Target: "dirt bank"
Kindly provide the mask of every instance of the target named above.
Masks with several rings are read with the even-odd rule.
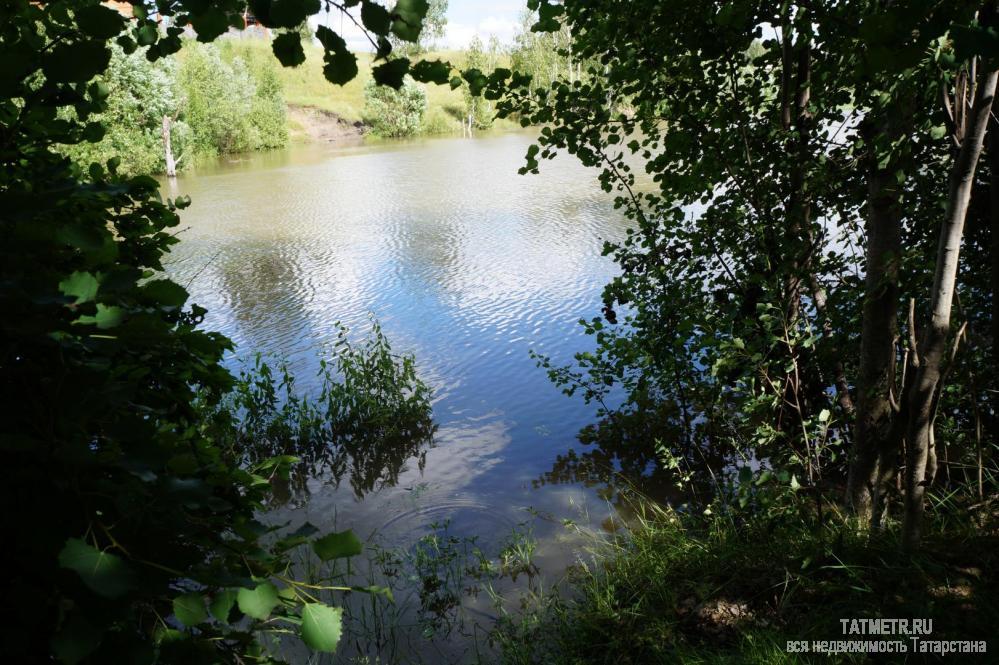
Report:
[[[288,118],[292,139],[305,142],[321,142],[343,144],[359,142],[368,129],[364,122],[349,122],[334,113],[311,107],[288,105]]]

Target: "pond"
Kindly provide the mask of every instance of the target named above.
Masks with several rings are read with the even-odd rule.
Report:
[[[599,315],[601,287],[615,274],[614,262],[600,254],[605,240],[621,239],[627,225],[596,181],[596,173],[565,157],[542,164],[542,175],[517,175],[532,134],[511,133],[470,139],[452,138],[346,147],[308,146],[223,164],[163,185],[165,196],[189,195],[194,203],[183,214],[181,241],[169,258],[168,272],[209,312],[204,326],[225,333],[238,346],[232,367],[255,351],[285,358],[301,384],[308,388],[324,346],[335,340],[338,321],[362,338],[370,328],[370,316],[379,321],[395,351],[415,355],[421,376],[434,388],[434,417],[438,427],[432,447],[408,459],[396,459],[397,483],[376,484],[364,492],[330,478],[310,478],[307,498],[279,509],[280,518],[297,524],[308,521],[323,529],[351,529],[368,542],[406,549],[446,523],[452,536],[478,536],[477,547],[497,550],[519,530],[528,529],[536,543],[532,558],[540,570],[558,577],[583,544],[562,522],[608,527],[614,509],[606,480],[574,456],[593,453],[577,441],[578,430],[594,420],[595,408],[560,393],[529,354],[532,349],[562,364],[594,344],[577,321]]]

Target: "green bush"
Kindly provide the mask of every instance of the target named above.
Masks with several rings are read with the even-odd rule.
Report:
[[[373,80],[369,80],[365,87],[365,119],[372,127],[374,133],[384,137],[406,137],[416,135],[421,127],[422,120],[428,106],[426,90],[407,77],[401,89],[395,90],[390,87],[377,85]]]
[[[439,135],[462,131],[460,123],[455,117],[439,107],[435,107],[430,109],[423,119],[421,126],[420,133],[426,135]]]
[[[272,61],[259,58],[248,61],[232,47],[222,48],[197,44],[190,46],[183,55],[177,78],[178,96],[182,99],[183,118],[191,128],[191,142],[193,150],[199,158],[281,147],[288,143],[287,122],[282,89]]]
[[[172,120],[171,137],[173,153],[182,168],[190,163],[190,157],[204,158],[247,151],[281,148],[288,144],[287,116],[282,86],[271,53],[236,43],[216,47],[191,43],[183,52],[180,64],[172,58],[150,62],[142,48],[127,55],[118,47],[113,47],[109,68],[99,79],[107,88],[106,111],[89,119],[105,123],[104,140],[63,146],[59,150],[84,167],[95,161],[102,164],[112,157],[120,157],[119,173],[126,176],[164,171],[165,161],[162,134],[162,118],[168,115]],[[73,111],[63,111],[62,116],[72,115]]]
[[[177,80],[178,92],[183,100],[184,117],[192,129],[192,147],[199,157],[240,152],[252,149],[257,141],[250,118],[256,87],[242,59],[234,58],[231,63],[224,61],[218,47],[198,45],[188,49],[179,68]]]
[[[165,161],[161,130],[163,116],[173,116],[177,113],[178,101],[174,84],[176,65],[174,61],[167,59],[151,63],[145,55],[145,49],[139,49],[128,56],[117,45],[111,49],[111,59],[107,70],[98,80],[107,87],[107,110],[89,119],[104,123],[106,130],[103,140],[95,143],[85,142],[61,147],[59,151],[84,166],[94,162],[102,164],[113,157],[120,156],[119,173],[126,176],[162,172]],[[183,122],[173,123],[171,136],[175,156],[183,154],[189,131]]]
[[[258,353],[253,366],[241,372],[232,390],[216,403],[202,397],[198,403],[203,406],[202,422],[230,459],[247,468],[274,457],[293,456],[291,481],[286,487],[285,498],[304,493],[307,478],[330,477],[336,485],[347,474],[358,498],[382,485],[393,484],[409,459],[422,456],[422,450],[431,443],[435,427],[432,421],[431,390],[416,374],[415,359],[410,355],[396,356],[377,323],[373,323],[371,334],[360,344],[349,341],[347,328],[341,327],[329,361],[320,361],[321,390],[317,398],[312,400],[296,392],[294,376],[283,363],[273,370]]]
[[[237,61],[246,69],[255,85],[251,106],[249,120],[254,130],[255,144],[252,149],[272,149],[286,146],[288,142],[288,125],[284,92],[273,54],[268,44],[253,40],[230,40],[218,45],[223,60],[235,67]]]

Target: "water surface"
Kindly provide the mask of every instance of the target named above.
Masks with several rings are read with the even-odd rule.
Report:
[[[579,448],[576,432],[594,419],[594,408],[562,395],[528,354],[533,349],[563,363],[592,344],[576,322],[599,314],[601,288],[616,273],[612,261],[600,255],[604,241],[622,238],[626,224],[590,171],[568,158],[543,163],[541,176],[518,176],[531,135],[517,133],[474,139],[441,139],[348,148],[310,147],[220,165],[165,185],[166,195],[189,194],[194,204],[183,213],[182,241],[171,255],[168,270],[208,312],[205,326],[230,336],[242,356],[258,350],[287,358],[300,383],[308,390],[321,349],[335,339],[338,321],[363,336],[373,315],[381,324],[395,351],[415,354],[422,377],[434,387],[434,416],[439,428],[422,465],[416,456],[404,461],[397,482],[360,495],[345,481],[337,487],[327,478],[310,479],[308,500],[283,510],[291,522],[309,521],[322,528],[352,528],[363,537],[393,544],[414,540],[433,524],[451,520],[451,530],[499,543],[534,510],[552,518],[532,527],[541,540],[535,561],[554,572],[574,558],[578,544],[565,534],[561,519],[602,523],[611,511],[602,493],[559,472],[557,457]]]

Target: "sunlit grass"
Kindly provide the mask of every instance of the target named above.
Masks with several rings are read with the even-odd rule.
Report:
[[[364,121],[364,87],[372,75],[373,53],[357,52],[359,74],[344,86],[328,83],[323,74],[323,51],[318,45],[305,44],[306,62],[295,68],[279,67],[279,75],[286,102],[291,106],[312,108],[334,114],[350,123]],[[460,89],[453,90],[449,85],[431,85],[426,85],[428,108],[425,120],[425,133],[461,132],[460,118],[464,109],[464,100]],[[262,39],[233,39],[226,42],[224,47],[248,60],[263,57],[272,57],[269,41]],[[459,68],[465,64],[465,53],[453,50],[443,50],[423,54],[422,58],[444,60]],[[500,121],[496,128],[503,129],[515,127],[514,122]],[[506,66],[508,57],[502,56],[500,65]]]
[[[791,509],[800,519],[782,514],[692,516],[649,505],[626,536],[595,540],[570,575],[568,588],[534,598],[523,613],[505,615],[494,635],[506,663],[756,663],[867,662],[865,656],[794,655],[786,652],[787,640],[855,640],[842,634],[841,618],[930,618],[934,621],[932,639],[983,640],[992,634],[997,621],[995,563],[997,541],[994,530],[954,516],[946,529],[933,528],[918,556],[901,552],[893,523],[886,533],[871,539],[851,521],[828,513],[820,523],[804,502]]]

